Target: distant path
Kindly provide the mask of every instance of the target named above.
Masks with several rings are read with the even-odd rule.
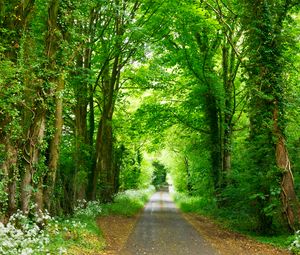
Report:
[[[125,255],[142,255],[144,254],[151,255],[218,255],[213,249],[199,234],[180,214],[171,199],[169,193],[165,192],[156,192],[151,198],[140,218],[134,230],[130,236],[123,250],[121,250],[120,254]]]

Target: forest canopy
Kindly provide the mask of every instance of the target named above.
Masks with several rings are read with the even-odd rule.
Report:
[[[249,223],[244,226],[260,232],[284,230],[294,231],[299,229],[300,219],[298,195],[300,191],[299,129],[300,113],[299,109],[300,25],[299,3],[295,0],[171,0],[46,0],[0,0],[0,220],[4,221],[19,209],[25,214],[46,209],[53,215],[72,213],[79,200],[111,202],[119,191],[142,188],[154,184],[159,187],[169,180],[178,192],[203,197],[214,210],[225,210]]]

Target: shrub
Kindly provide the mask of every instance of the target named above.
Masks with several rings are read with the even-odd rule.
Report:
[[[46,246],[50,243],[50,238],[49,233],[45,230],[45,226],[53,224],[53,219],[49,215],[47,211],[43,213],[36,214],[31,218],[24,215],[21,211],[17,211],[14,215],[12,215],[6,225],[0,222],[0,254],[5,255],[13,255],[18,254],[22,255],[39,254],[47,254],[48,252]]]
[[[84,200],[79,200],[78,203],[77,207],[74,210],[74,216],[77,217],[85,216],[93,218],[95,218],[100,214],[102,210],[102,206],[100,202],[98,201],[91,201],[87,202]]]
[[[292,242],[289,246],[289,250],[294,254],[296,255],[300,255],[300,232],[299,230],[295,233],[294,238]]]

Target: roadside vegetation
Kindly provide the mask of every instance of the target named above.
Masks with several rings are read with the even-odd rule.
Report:
[[[57,249],[61,243],[68,243],[67,248],[79,246],[94,249],[94,242],[104,243],[93,219],[99,214],[122,213],[130,216],[141,207],[146,197],[126,191],[144,189],[152,185],[164,188],[166,180],[180,194],[178,198],[184,210],[198,211],[216,218],[233,228],[260,238],[289,236],[293,237],[300,229],[300,87],[300,4],[298,0],[70,0],[0,0],[0,209],[1,247],[3,254],[15,251],[14,243],[24,248],[24,254],[32,254],[33,243],[38,242],[39,251]],[[86,243],[81,243],[80,235],[91,236]],[[293,250],[300,250],[297,237]]]
[[[290,250],[294,254],[299,254],[300,242],[300,233],[298,232],[293,235],[284,231],[277,230],[276,234],[260,234],[255,227],[257,223],[255,218],[250,219],[248,213],[243,213],[242,211],[234,213],[231,209],[224,210],[217,207],[217,203],[213,200],[206,197],[196,196],[191,196],[187,194],[181,193],[174,193],[173,196],[175,202],[182,212],[187,213],[191,213],[201,215],[207,217],[214,222],[221,228],[233,231],[247,236],[258,241],[259,242],[273,245],[276,247],[282,248]]]
[[[74,211],[74,215],[67,217],[51,217],[47,212],[46,214],[32,215],[32,217],[28,217],[24,215],[20,211],[13,215],[11,217],[6,225],[0,224],[0,253],[3,255],[32,255],[54,254],[52,255],[65,254],[75,255],[84,254],[100,254],[106,246],[105,240],[102,233],[97,224],[97,219],[102,216],[113,215],[118,215],[130,217],[136,215],[143,207],[150,195],[154,192],[154,187],[141,190],[128,190],[117,194],[113,203],[105,204],[98,202],[92,202],[80,201]]]

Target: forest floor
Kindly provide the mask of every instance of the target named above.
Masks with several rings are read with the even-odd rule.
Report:
[[[271,245],[260,243],[244,235],[233,232],[225,229],[206,217],[194,214],[181,214],[197,231],[220,255],[291,255],[289,251],[277,248]],[[107,216],[99,218],[98,224],[102,231],[106,240],[106,248],[102,254],[109,255],[123,255],[123,250],[124,246],[128,245],[127,241],[132,238],[132,234],[136,229],[137,222],[141,219],[141,215],[129,217],[123,216]],[[138,254],[133,251],[132,255]],[[141,253],[145,255],[150,253]]]

